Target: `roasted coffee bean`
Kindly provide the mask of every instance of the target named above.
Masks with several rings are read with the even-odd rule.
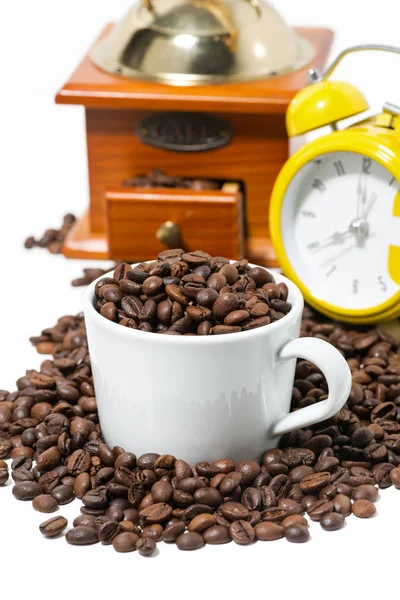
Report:
[[[97,531],[100,542],[104,545],[108,545],[112,544],[114,539],[120,532],[120,524],[116,521],[111,520],[104,523],[99,527]]]
[[[345,517],[351,514],[351,501],[349,497],[345,495],[341,494],[337,494],[333,500],[332,499],[334,510],[339,513]]]
[[[254,541],[255,537],[255,532],[253,527],[246,521],[242,520],[238,520],[233,522],[230,526],[229,531],[231,537],[233,541],[240,545],[245,545],[249,544]]]
[[[315,493],[317,492],[330,483],[331,477],[330,472],[321,472],[308,475],[301,480],[300,485],[301,490],[306,494]]]
[[[173,493],[173,489],[171,485],[168,481],[160,480],[153,485],[151,489],[151,493],[154,503],[162,503],[169,502]]]
[[[284,528],[288,527],[292,525],[297,525],[299,524],[303,526],[308,527],[309,526],[308,522],[306,518],[300,515],[291,515],[282,520],[281,524]]]
[[[393,485],[398,489],[400,489],[400,468],[396,468],[390,471],[390,479]]]
[[[209,506],[215,508],[220,505],[223,501],[223,497],[220,492],[216,489],[209,487],[205,487],[199,489],[195,491],[193,496],[195,501],[200,504],[204,504]]]
[[[186,528],[185,523],[178,521],[167,526],[162,533],[162,540],[167,543],[172,543],[176,542],[177,538],[181,536],[184,532]]]
[[[275,522],[280,522],[288,516],[288,515],[287,511],[282,508],[275,507],[271,507],[261,512],[261,517],[262,521]]]
[[[198,533],[202,533],[208,528],[216,525],[216,519],[214,515],[208,514],[199,514],[191,520],[188,526],[188,531],[194,531]]]
[[[44,537],[51,538],[56,536],[62,533],[67,526],[69,522],[64,517],[60,516],[56,516],[40,524],[39,528],[41,533]]]
[[[341,513],[337,512],[330,512],[323,515],[320,520],[320,524],[323,529],[327,531],[334,531],[343,527],[345,519]]]
[[[171,506],[165,503],[156,503],[140,511],[140,517],[144,522],[146,524],[162,523],[166,521],[170,517],[172,510]]]
[[[90,488],[90,477],[88,473],[84,472],[78,475],[75,479],[73,486],[73,491],[76,497],[81,499]]]
[[[227,474],[225,478],[220,483],[219,489],[223,496],[229,496],[237,489],[241,482],[243,477],[241,473],[236,472],[232,472]]]
[[[8,469],[6,464],[6,467],[0,467],[0,486],[3,486],[7,482],[9,478],[9,474]]]
[[[146,557],[150,556],[155,552],[156,548],[156,543],[150,538],[140,538],[136,543],[136,548],[141,556],[145,556]]]
[[[358,499],[353,502],[352,508],[352,512],[356,517],[363,518],[370,518],[376,513],[376,509],[373,503],[368,500],[364,499]]]
[[[113,538],[112,543],[114,550],[120,553],[133,552],[136,548],[136,544],[140,537],[136,533],[130,532],[125,532],[117,535]]]
[[[142,533],[142,538],[150,538],[157,542],[160,540],[163,532],[163,529],[161,525],[157,524],[152,524],[154,525],[147,526],[143,528]]]
[[[309,517],[314,521],[320,521],[321,517],[325,514],[333,511],[333,503],[328,500],[319,500],[311,506],[307,511]]]
[[[42,486],[38,483],[34,481],[23,481],[25,482],[16,483],[13,488],[12,492],[16,499],[24,501],[33,500],[37,496],[43,494],[43,490]]]
[[[352,500],[364,500],[375,501],[378,497],[378,489],[372,485],[361,485],[354,489],[352,496]]]
[[[238,520],[245,520],[249,514],[249,510],[244,506],[240,503],[236,502],[226,502],[219,507],[219,511],[222,516],[230,522]]]
[[[271,541],[279,539],[285,536],[285,532],[284,527],[276,523],[272,522],[259,522],[254,528],[256,539],[262,541]]]
[[[184,550],[188,551],[195,550],[199,549],[203,547],[205,543],[203,538],[201,534],[194,532],[188,532],[179,536],[176,541],[176,544],[180,550]]]
[[[97,520],[96,522],[96,517],[92,515],[80,515],[74,519],[73,524],[74,527],[81,526],[88,526],[94,528],[96,528]]]
[[[223,526],[218,524],[206,529],[203,533],[203,538],[206,544],[215,545],[223,544],[228,543],[232,541],[228,527]]]
[[[59,508],[57,501],[49,495],[45,494],[40,494],[33,499],[32,505],[35,510],[39,512],[46,513],[51,513],[55,511]]]
[[[69,503],[74,500],[74,495],[72,486],[62,484],[57,486],[51,491],[50,495],[56,500],[59,505],[64,505]]]
[[[308,528],[299,524],[295,524],[288,527],[284,528],[284,532],[286,539],[290,542],[299,543],[303,543],[308,541],[310,536]]]
[[[79,526],[74,528],[67,532],[66,536],[66,540],[69,544],[76,545],[91,545],[99,542],[99,539],[97,530],[91,527],[85,526]]]

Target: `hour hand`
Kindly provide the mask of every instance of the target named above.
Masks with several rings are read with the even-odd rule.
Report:
[[[341,232],[337,231],[317,245],[315,245],[311,248],[315,253],[323,249],[332,245],[339,245],[343,243],[350,237],[351,237],[352,233],[348,229]]]

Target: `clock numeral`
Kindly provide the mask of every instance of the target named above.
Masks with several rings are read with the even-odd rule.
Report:
[[[395,176],[394,178],[393,176],[389,182],[389,186],[391,187],[394,183],[396,180]]]
[[[378,281],[383,292],[387,291],[387,285],[384,280],[383,277],[384,276],[379,276],[378,279]]]
[[[326,187],[323,181],[319,179],[315,179],[312,183],[312,188],[313,188],[321,192],[322,194],[326,189]]]
[[[316,214],[312,211],[306,210],[302,210],[301,215],[308,218],[316,218]]]
[[[337,269],[336,265],[332,265],[330,269],[326,274],[327,277],[331,276]]]
[[[312,162],[314,162],[314,164],[318,165],[318,166],[322,164],[322,159],[316,159]]]
[[[341,161],[336,161],[338,162],[334,162],[334,166],[336,170],[338,176],[342,176],[345,175],[345,171],[343,165]]]
[[[362,172],[366,174],[370,174],[371,164],[372,166],[372,160],[369,158],[364,157],[362,160]]]
[[[353,281],[352,288],[353,294],[358,294],[359,290],[359,279],[354,279]]]
[[[312,242],[307,245],[307,249],[311,250],[315,250],[320,247],[320,243],[319,241],[315,241],[313,242]]]

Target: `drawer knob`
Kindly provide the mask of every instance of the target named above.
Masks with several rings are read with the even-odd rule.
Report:
[[[166,221],[158,228],[156,234],[156,238],[163,244],[169,247],[174,247],[178,245],[181,239],[181,231],[178,225],[170,221]]]

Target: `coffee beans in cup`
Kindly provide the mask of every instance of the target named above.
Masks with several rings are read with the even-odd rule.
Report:
[[[224,257],[213,257],[202,251],[189,252],[179,249],[162,251],[154,261],[139,264],[133,267],[126,263],[119,264],[115,269],[112,277],[106,277],[98,281],[95,288],[95,308],[105,318],[128,328],[168,335],[218,335],[248,331],[267,325],[283,318],[291,309],[291,304],[287,301],[288,289],[284,283],[276,284],[273,275],[263,267],[250,267],[246,259],[232,263]]]

